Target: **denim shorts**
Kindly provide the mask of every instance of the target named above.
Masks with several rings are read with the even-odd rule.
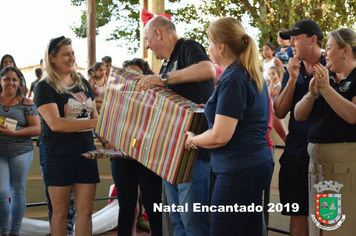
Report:
[[[45,161],[43,166],[44,170],[43,172],[45,176],[47,186],[67,186],[72,185],[75,183],[89,184],[94,183],[100,183],[98,168],[97,164],[97,160],[91,160],[84,158],[81,154],[87,151],[94,150],[96,149],[94,144],[86,146],[71,145],[61,146],[45,145],[41,145],[42,153],[45,157]]]

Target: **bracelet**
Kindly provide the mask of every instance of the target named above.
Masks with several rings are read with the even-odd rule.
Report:
[[[308,93],[307,95],[305,95],[306,100],[313,99],[315,100],[318,96],[319,95],[314,96],[310,94],[308,97]]]
[[[289,83],[288,84],[287,82],[286,87],[291,87]],[[295,87],[294,88],[295,90]]]
[[[192,149],[197,149],[197,147],[193,142],[193,138],[195,137],[191,137],[191,138],[190,142],[191,140],[190,145]]]

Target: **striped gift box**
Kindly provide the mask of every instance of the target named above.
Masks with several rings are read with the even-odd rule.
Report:
[[[189,182],[191,178],[192,172],[196,161],[197,151],[193,150],[189,152],[185,150],[184,145],[186,137],[183,131],[192,131],[196,133],[202,133],[206,128],[206,120],[202,110],[194,103],[177,94],[171,90],[163,88],[155,87],[145,91],[140,89],[137,80],[132,79],[139,74],[119,68],[112,67],[111,76],[109,80],[108,88],[104,96],[101,112],[96,130],[99,135],[117,146],[117,148],[123,151],[172,184]]]
[[[95,149],[97,150],[88,151],[82,154],[81,155],[88,159],[102,159],[106,158],[117,159],[119,158],[124,159],[131,159],[130,157],[120,150],[116,151],[113,149]]]

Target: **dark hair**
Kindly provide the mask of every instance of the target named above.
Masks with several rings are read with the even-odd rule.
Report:
[[[52,53],[56,47],[59,43],[60,42],[65,39],[67,39],[63,36],[62,36],[55,38],[51,39],[49,44],[48,47],[48,54],[52,54]]]
[[[18,69],[18,68],[12,55],[8,54],[6,54],[1,58],[0,65],[0,69],[1,71],[4,67],[3,64],[5,59],[8,58],[9,58],[13,61],[14,67]],[[20,70],[18,70],[20,74],[20,78],[19,76],[20,81],[20,85],[21,87],[27,84],[26,83],[24,76]]]
[[[267,46],[273,51],[275,51],[276,48],[275,48],[274,44],[273,44],[269,42],[265,43],[264,42],[263,46]]]
[[[15,72],[19,80],[19,82],[20,82],[21,82],[21,78],[22,72],[21,74],[20,70],[13,66],[8,66],[3,68],[2,68],[0,72],[0,79],[6,75],[9,71],[11,71]],[[16,92],[16,96],[20,95],[21,93],[22,95],[24,94],[22,88],[20,84],[22,84],[20,83],[19,84],[19,85]],[[0,83],[0,93],[2,93],[2,87]]]
[[[88,75],[90,76],[90,75],[94,74],[94,72],[92,68],[91,67],[88,71]]]
[[[15,61],[12,55],[8,54],[5,54],[1,59],[0,65],[0,69],[1,71],[4,67],[3,64],[5,59],[8,58],[9,58],[13,61],[14,65],[14,67],[18,68],[17,67]]]
[[[317,43],[320,48],[322,48],[322,44],[324,44],[321,42],[323,41],[317,38]],[[306,34],[308,38],[312,37],[313,35]]]
[[[154,73],[150,68],[148,62],[140,58],[135,58],[131,60],[127,60],[123,62],[122,66],[125,68],[131,65],[135,65],[139,67],[142,71],[143,74],[146,75],[154,74]]]
[[[105,56],[102,58],[102,62],[105,63],[110,62],[111,63],[112,62],[112,58],[109,56]]]
[[[104,63],[102,62],[97,62],[93,64],[92,69],[94,72],[98,70],[100,67],[100,66],[104,66]]]
[[[40,79],[41,75],[42,75],[42,71],[41,68],[37,68],[36,70],[35,68],[35,73],[37,78]]]

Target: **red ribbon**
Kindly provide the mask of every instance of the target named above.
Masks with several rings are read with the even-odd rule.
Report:
[[[156,16],[145,9],[142,9],[141,14],[141,19],[143,23],[147,23],[147,22],[155,17]],[[167,14],[156,14],[159,15],[164,16],[171,20],[171,15]]]

